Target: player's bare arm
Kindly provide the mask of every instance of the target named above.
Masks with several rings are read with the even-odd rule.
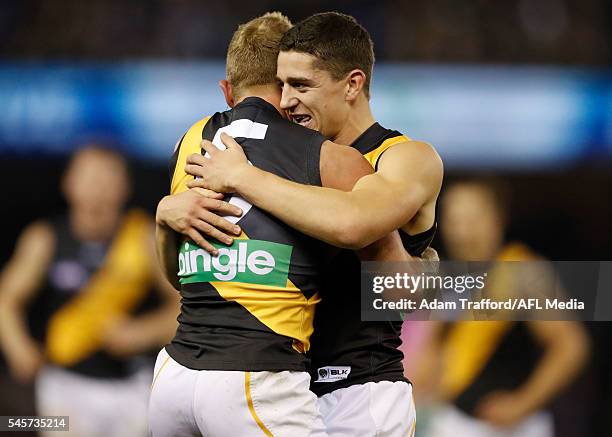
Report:
[[[584,366],[589,356],[589,339],[583,326],[577,322],[567,321],[530,321],[527,326],[536,339],[544,347],[544,353],[538,364],[525,383],[512,391],[500,391],[492,393],[484,399],[477,407],[476,414],[481,418],[498,426],[509,426],[514,425],[545,406],[552,399],[569,383]]]
[[[224,243],[231,244],[231,237],[220,232],[218,228],[231,235],[239,235],[240,227],[230,223],[212,212],[212,206],[216,206],[216,212],[228,212],[233,215],[240,215],[239,208],[221,201],[222,194],[196,187],[184,192],[167,196],[160,201],[157,212],[157,251],[165,276],[178,288],[176,273],[178,269],[176,254],[180,234],[192,239],[196,244],[214,254],[218,251],[201,235],[213,236]],[[321,147],[320,158],[320,173],[323,186],[344,191],[350,191],[359,179],[374,172],[370,165],[356,149],[326,141]],[[404,260],[409,258],[397,233],[390,233],[359,251],[360,258],[364,260]],[[202,198],[212,199],[213,203]]]
[[[357,150],[347,146],[340,145],[327,141],[321,146],[320,161],[320,174],[323,187],[349,192],[361,178],[374,173],[373,169],[370,165]],[[357,251],[358,256],[365,261],[375,260],[380,261],[403,261],[411,258],[404,248],[398,232],[394,231],[369,245]]]
[[[430,227],[433,220],[436,199],[441,187],[443,170],[442,163],[434,149],[426,143],[411,141],[398,144],[388,149],[380,159],[377,172],[361,178],[350,192],[298,184],[281,178],[249,165],[239,145],[230,136],[222,135],[222,140],[227,147],[226,151],[220,151],[209,142],[203,141],[203,146],[211,157],[194,154],[187,158],[186,172],[201,178],[187,183],[191,187],[204,187],[220,192],[237,192],[250,202],[278,217],[286,223],[306,234],[340,247],[357,249],[365,247],[396,229],[403,228],[409,231],[419,230],[418,220],[427,221]]]
[[[240,235],[241,230],[239,226],[232,223],[216,214],[239,216],[243,213],[239,208],[221,200],[223,195],[207,190],[197,188],[166,196],[159,202],[156,214],[156,250],[163,272],[166,277],[175,288],[180,289],[177,278],[178,262],[176,255],[181,234],[191,239],[199,246],[211,253],[216,254],[217,250],[203,236],[207,236],[225,244],[232,244],[233,240],[231,236]]]
[[[47,222],[37,222],[27,227],[17,242],[15,253],[4,268],[0,275],[0,343],[12,374],[21,381],[31,381],[43,361],[43,354],[42,349],[30,335],[26,322],[25,309],[28,302],[32,299],[42,283],[52,258],[55,244],[54,234]]]

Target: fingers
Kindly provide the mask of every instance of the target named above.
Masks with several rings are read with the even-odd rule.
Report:
[[[220,137],[223,144],[229,149],[237,148],[241,148],[241,147],[234,139],[234,138],[229,135],[225,133],[221,133]]]
[[[195,153],[187,156],[186,164],[185,168],[185,172],[191,175],[198,177],[204,177],[205,171],[205,167],[207,166],[209,159],[205,157],[200,154]]]
[[[241,230],[239,226],[232,223],[227,220],[212,213],[207,211],[202,211],[200,218],[205,222],[220,230],[225,232],[229,234],[239,235],[241,234]]]
[[[225,215],[230,215],[238,217],[242,216],[242,210],[234,205],[227,202],[220,200],[203,197],[198,201],[199,205],[208,210],[212,211],[216,211]]]
[[[187,164],[197,165],[201,166],[205,166],[208,163],[209,159],[198,153],[194,153],[187,156],[187,161],[186,159]]]
[[[213,143],[207,140],[202,140],[201,145],[202,149],[204,149],[211,157],[213,156],[220,151]],[[201,153],[200,156],[202,156]]]
[[[191,189],[200,189],[209,192],[215,192],[206,188],[205,189],[206,185],[202,178],[196,178],[198,179],[189,180],[186,182],[186,186]],[[209,197],[211,196],[207,196],[205,197]]]
[[[209,198],[218,199],[220,200],[224,198],[224,194],[222,193],[218,193],[214,191],[208,189],[202,188],[198,185],[196,184],[192,187],[190,186],[189,188],[193,188],[194,191],[203,196]],[[199,180],[190,181],[186,184],[189,186],[189,182],[194,182],[200,180],[198,179]]]
[[[202,236],[199,232],[192,228],[187,231],[187,236],[195,243],[200,247],[214,256],[218,256],[218,250],[213,246],[205,239]]]
[[[188,164],[185,167],[185,171],[186,173],[196,177],[203,178],[205,174],[205,170],[203,166],[200,165]]]
[[[225,195],[223,193],[219,193],[213,190],[208,189],[207,183],[205,179],[201,177],[199,177],[192,180],[188,180],[185,185],[191,189],[197,189],[197,192],[205,197],[222,199]],[[186,167],[186,173],[187,171],[187,165]]]
[[[203,220],[197,219],[199,220],[194,221],[193,226],[206,236],[213,238],[218,241],[222,243],[227,245],[231,245],[234,241],[232,237],[224,233],[210,224]]]

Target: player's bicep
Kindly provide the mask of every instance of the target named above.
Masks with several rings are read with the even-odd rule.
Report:
[[[30,299],[35,293],[45,276],[54,251],[55,239],[50,224],[43,222],[37,222],[27,227],[19,238],[13,255],[0,275],[0,292],[4,298],[14,302],[24,303]]]
[[[443,173],[442,161],[439,156],[429,144],[412,141],[393,146],[382,155],[378,164],[378,170],[376,174],[382,178],[388,185],[388,189],[396,200],[398,206],[404,205],[405,207],[419,209],[428,202],[437,198],[441,188]]]
[[[336,144],[326,140],[321,147],[320,162],[320,166],[321,182],[324,187],[333,188],[344,191],[351,191],[358,180],[365,176],[373,173],[373,169],[366,159],[362,156],[360,152],[350,147]]]

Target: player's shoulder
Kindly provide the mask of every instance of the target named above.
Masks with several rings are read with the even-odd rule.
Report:
[[[33,252],[38,252],[51,253],[56,243],[56,233],[52,221],[48,219],[41,219],[31,223],[24,228],[19,237],[18,242],[19,246]]]
[[[383,128],[386,132],[385,138],[383,144],[386,146],[384,152],[387,159],[391,158],[398,159],[408,159],[430,165],[434,167],[438,167],[443,168],[442,160],[435,148],[431,143],[425,141],[413,139],[397,130],[392,130]]]
[[[401,141],[394,145],[396,149],[408,154],[415,155],[419,156],[421,159],[430,160],[441,164],[442,162],[441,158],[434,146],[430,143],[425,141],[415,140],[407,138],[405,140]]]
[[[407,180],[415,177],[422,178],[423,181],[430,181],[426,184],[439,191],[443,179],[444,169],[442,159],[432,145],[426,142],[410,140],[398,143],[386,150],[377,163],[376,168],[379,172],[397,175],[401,174]]]
[[[373,168],[360,152],[353,147],[337,144],[330,141],[326,141],[321,145],[320,160],[320,166],[321,178],[323,186],[345,190],[350,190],[358,179],[373,172]]]
[[[354,148],[350,146],[342,145],[336,143],[329,140],[323,142],[321,149],[321,157],[331,161],[337,162],[338,160],[349,161],[362,161],[367,162],[361,152]]]

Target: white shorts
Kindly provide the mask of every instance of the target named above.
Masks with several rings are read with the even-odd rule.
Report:
[[[399,382],[382,381],[350,386],[346,388],[338,389],[319,398],[319,407],[329,436],[338,437],[349,437],[353,436],[366,437],[414,437],[416,422],[416,416],[411,385],[405,382]]]
[[[37,378],[35,388],[36,394],[37,412],[41,415],[58,415],[69,416],[69,432],[61,432],[61,436],[98,437],[114,436],[121,437],[132,437],[147,436],[147,410],[148,390],[151,376],[150,371],[143,370],[129,378],[121,379],[105,379],[88,377],[56,367],[47,366],[42,369]],[[58,436],[57,432],[51,431],[40,435]]]
[[[466,414],[454,406],[451,405],[442,407],[434,412],[429,419],[430,423],[425,435],[429,437],[554,437],[553,427],[553,421],[551,415],[545,412],[535,413],[513,427],[505,429],[496,427]]]
[[[183,366],[174,361],[163,348],[159,353],[155,367],[149,406],[149,424],[152,437],[200,436],[213,437],[308,437],[326,437],[324,425],[317,408],[317,397],[309,390],[310,376],[307,372],[284,371],[278,372],[257,372],[194,370]]]

